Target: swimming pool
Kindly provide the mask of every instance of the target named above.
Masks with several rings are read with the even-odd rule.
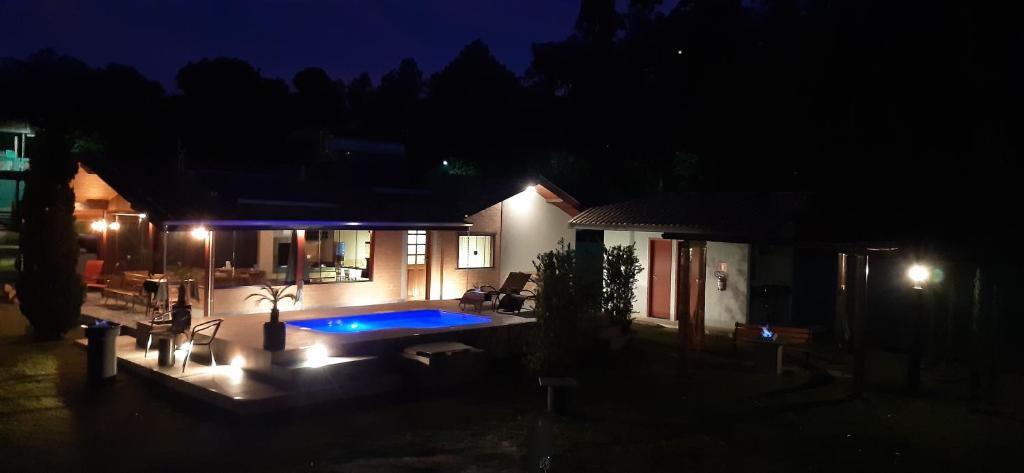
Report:
[[[487,317],[449,312],[436,309],[421,309],[414,310],[358,315],[291,321],[285,323],[299,328],[328,333],[354,333],[396,329],[437,329],[485,324],[492,321]]]

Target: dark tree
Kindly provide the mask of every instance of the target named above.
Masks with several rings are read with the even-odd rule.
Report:
[[[77,161],[71,156],[72,146],[68,131],[56,128],[37,131],[34,144],[36,149],[26,183],[21,215],[20,238],[21,264],[17,287],[21,313],[30,321],[35,336],[42,339],[58,339],[79,323],[84,286],[76,270],[78,257],[77,234],[74,228],[74,193],[70,183],[77,171]]]

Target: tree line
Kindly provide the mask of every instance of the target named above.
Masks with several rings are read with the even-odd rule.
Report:
[[[582,0],[578,18],[563,41],[534,44],[531,64],[522,76],[511,71],[479,40],[466,45],[444,69],[428,75],[409,57],[375,81],[369,74],[337,79],[316,66],[300,70],[289,80],[265,77],[255,66],[236,58],[207,58],[186,64],[177,73],[174,92],[123,64],[95,67],[50,50],[0,63],[0,114],[46,126],[59,123],[76,134],[78,147],[101,149],[108,159],[127,169],[151,169],[154,162],[213,167],[301,161],[323,152],[326,135],[402,142],[416,171],[485,175],[529,169],[548,176],[591,204],[653,192],[699,189],[812,189],[860,185],[866,181],[889,185],[935,173],[944,187],[964,178],[999,178],[1018,148],[1010,131],[1019,125],[1019,65],[1007,60],[1020,42],[1005,13],[967,2],[922,4],[842,0],[682,0],[668,6],[659,0]]]

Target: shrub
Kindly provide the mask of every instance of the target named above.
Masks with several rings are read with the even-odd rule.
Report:
[[[612,323],[619,326],[625,331],[629,329],[632,319],[633,305],[636,300],[635,287],[637,276],[643,268],[637,255],[635,245],[618,245],[605,248],[603,274],[604,272],[604,289],[602,301],[602,307]]]
[[[546,376],[563,376],[571,374],[574,367],[575,351],[576,345],[575,341],[579,308],[575,285],[575,254],[571,244],[566,244],[563,239],[555,250],[539,254],[534,264],[536,271],[537,298],[535,308],[537,324],[529,357],[530,367],[536,374]]]

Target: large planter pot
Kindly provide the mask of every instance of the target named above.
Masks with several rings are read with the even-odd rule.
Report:
[[[271,311],[271,321],[264,323],[263,328],[264,341],[263,345],[265,350],[272,351],[284,350],[286,339],[286,328],[284,322],[279,321],[279,313],[276,308]]]

